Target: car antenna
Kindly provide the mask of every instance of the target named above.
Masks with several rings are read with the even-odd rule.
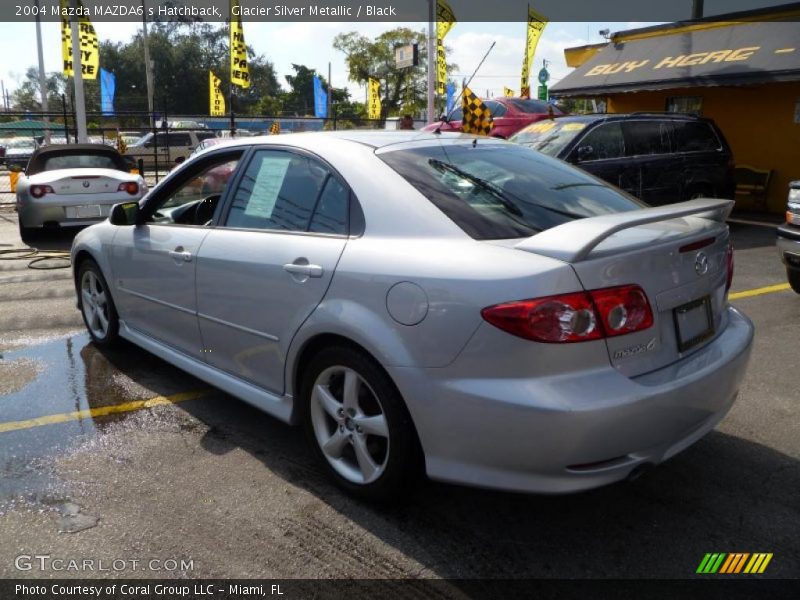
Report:
[[[468,80],[463,81],[461,91],[454,102],[452,107],[449,112],[446,113],[444,119],[440,121],[440,125],[432,132],[435,134],[441,134],[441,127],[445,124],[449,122],[450,117],[463,93],[464,88],[468,87],[482,65],[496,44],[494,40],[488,49]]]

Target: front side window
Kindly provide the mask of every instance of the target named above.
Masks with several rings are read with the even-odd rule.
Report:
[[[225,225],[229,227],[300,232],[309,232],[346,234],[349,192],[333,175],[329,169],[316,160],[307,156],[279,150],[264,150],[256,153],[250,162],[235,193]]]
[[[479,141],[474,145],[433,145],[400,150],[379,151],[377,155],[474,239],[505,239],[527,237],[560,224],[581,218],[639,209],[645,205],[621,191],[592,176],[565,163],[519,145]]]
[[[625,156],[626,152],[626,145],[621,126],[619,122],[613,122],[600,125],[586,134],[579,142],[576,150],[578,159],[582,161],[614,159]]]
[[[204,162],[193,169],[188,169],[181,180],[170,185],[164,193],[154,198],[154,204],[149,201],[145,210],[146,220],[154,224],[205,225],[210,221],[230,179],[235,171],[242,151],[232,155],[228,154]]]

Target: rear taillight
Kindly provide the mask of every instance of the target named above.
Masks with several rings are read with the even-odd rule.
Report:
[[[619,287],[504,303],[485,308],[480,312],[486,321],[507,332],[525,339],[551,343],[563,343],[593,340],[625,334],[649,328],[653,323],[653,316],[647,297],[642,289],[634,284]]]
[[[118,188],[118,191],[124,191],[131,195],[136,195],[139,191],[139,187],[138,183],[134,182],[127,182],[125,183],[121,183]]]
[[[52,187],[48,185],[32,185],[29,191],[31,196],[36,199],[40,198],[49,193],[51,194],[55,192]]]
[[[726,279],[726,292],[730,290],[734,273],[734,252],[732,244],[729,243],[727,248],[726,261],[727,274]]]
[[[653,315],[647,298],[644,291],[636,284],[593,291],[590,294],[599,315],[607,337],[612,337],[646,329],[653,325]]]

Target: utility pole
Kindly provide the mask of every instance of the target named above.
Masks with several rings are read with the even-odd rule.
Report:
[[[36,30],[39,76],[41,99],[41,107],[44,114],[43,121],[49,125],[49,115],[48,96],[44,64],[41,25],[39,13],[39,0],[36,0]],[[44,142],[49,145],[51,140],[50,138],[51,134],[49,127],[45,127]]]
[[[5,89],[3,80],[0,80],[0,93],[2,93],[2,100],[4,109],[6,112],[10,109],[7,102]]]
[[[143,40],[146,80],[146,84],[148,108],[151,130],[154,126],[154,92],[152,65],[149,52],[149,46],[147,24],[147,10],[145,6],[145,0],[141,0],[143,21]]]
[[[331,118],[331,114],[332,98],[333,89],[331,81],[331,61],[328,64],[328,92],[327,97],[326,118]]]
[[[703,17],[704,9],[704,0],[692,0],[692,19],[700,19]]]
[[[82,74],[79,24],[76,16],[70,20],[71,27],[73,74],[75,95],[74,101],[77,135],[77,143],[87,143],[87,131],[84,88]],[[71,4],[75,10],[75,14],[79,14],[78,5],[78,0],[72,0]]]
[[[429,8],[429,15],[427,49],[427,122],[431,123],[435,121],[435,101],[436,69],[437,59],[436,52],[435,19],[436,14],[435,9],[434,0],[428,0]]]

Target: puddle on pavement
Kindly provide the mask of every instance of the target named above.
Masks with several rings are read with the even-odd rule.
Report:
[[[100,350],[91,343],[86,333],[64,337],[33,346],[0,354],[0,424],[118,404],[207,387],[196,379],[135,346],[125,343],[111,350]],[[90,446],[99,434],[130,421],[133,427],[180,427],[178,423],[169,423],[169,410],[146,416],[133,412],[46,425],[0,433],[0,515],[13,508],[27,508],[31,510],[59,510],[67,499],[65,487],[56,475],[56,459],[81,447]],[[62,527],[79,529],[91,526],[84,515],[62,515]]]

